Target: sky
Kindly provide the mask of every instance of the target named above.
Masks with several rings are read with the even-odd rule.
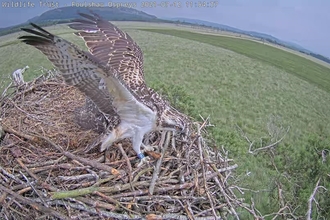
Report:
[[[134,8],[156,16],[162,18],[171,18],[180,17],[197,19],[227,25],[247,31],[255,31],[271,35],[285,41],[296,43],[307,49],[325,56],[330,57],[330,0],[220,0],[216,1],[212,0],[207,1],[214,7],[198,7],[198,2],[202,2],[195,0],[188,0],[176,1],[172,0],[156,1],[151,0],[148,2],[157,2],[156,7],[144,7],[146,0],[142,1],[118,0],[108,1],[97,0],[93,3],[102,2],[106,5],[121,2],[130,5]],[[38,1],[34,0],[26,1],[6,0],[8,1],[1,1],[0,10],[0,28],[22,23],[31,18],[41,14],[46,11],[59,7],[69,6],[73,3],[89,3],[94,2],[88,0],[66,1],[62,0],[54,1]],[[23,7],[11,7],[21,3]],[[173,6],[179,6],[180,2],[181,8]],[[186,2],[193,3],[187,5]]]

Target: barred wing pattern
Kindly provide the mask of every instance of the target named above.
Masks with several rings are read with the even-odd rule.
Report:
[[[24,36],[18,37],[25,43],[34,46],[47,56],[48,59],[59,69],[67,84],[75,86],[89,97],[98,107],[101,111],[107,114],[113,114],[113,107],[118,108],[122,103],[134,101],[130,103],[135,106],[136,111],[140,108],[147,108],[141,102],[141,100],[139,96],[131,92],[125,83],[121,79],[117,71],[110,66],[105,66],[96,58],[89,53],[81,50],[74,45],[60,37],[54,35],[32,23],[30,24],[39,31],[25,28],[21,29],[35,35],[29,36]],[[100,88],[100,82],[102,78],[105,81],[107,90]],[[119,100],[119,102],[115,102],[115,100]]]
[[[118,119],[117,124],[111,132],[107,128],[101,140],[101,151],[103,151],[112,145],[116,141],[126,138],[131,138],[132,142],[132,146],[140,159],[144,160],[145,157],[141,150],[142,141],[145,134],[157,130],[178,130],[182,132],[186,128],[187,121],[185,116],[172,107],[153,90],[147,87],[145,83],[143,71],[143,60],[142,51],[129,35],[123,32],[112,24],[104,20],[96,14],[92,13],[92,15],[80,14],[84,19],[77,19],[70,27],[74,29],[81,29],[76,34],[84,38],[88,47],[90,52],[84,52],[69,42],[48,32],[36,25],[31,23],[37,30],[23,28],[21,29],[34,35],[30,36],[23,36],[19,37],[22,41],[35,47],[45,54],[48,58],[60,71],[67,84],[75,86],[85,94],[92,102],[87,99],[86,106],[77,110],[82,112],[76,115],[83,126],[88,127],[90,120],[94,121],[97,125],[96,127],[91,126],[90,128],[102,132],[104,129],[103,125],[105,120],[102,117],[102,112],[111,117],[119,116],[119,118],[110,118],[110,125]]]
[[[110,66],[115,69],[131,91],[141,98],[141,101],[146,105],[158,113],[159,117],[167,104],[153,89],[147,87],[145,83],[143,61],[143,55],[142,51],[136,42],[127,34],[111,23],[105,20],[95,13],[91,12],[91,15],[82,13],[78,14],[86,19],[77,19],[73,20],[74,23],[70,24],[69,27],[75,30],[80,30],[74,34],[83,38],[87,47],[88,47],[90,53],[99,60],[104,65]]]
[[[79,15],[87,19],[77,19],[73,20],[74,23],[69,25],[70,28],[80,31],[74,33],[83,38],[87,47],[92,55],[97,58],[103,63],[111,66],[118,71],[125,83],[133,90],[141,86],[145,86],[143,63],[143,55],[141,49],[133,39],[126,33],[121,30],[111,23],[103,19],[92,11],[92,15],[90,15],[79,13]]]

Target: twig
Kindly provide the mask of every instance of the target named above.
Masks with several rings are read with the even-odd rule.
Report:
[[[150,196],[151,195],[153,195],[154,190],[156,182],[158,178],[158,176],[162,162],[163,159],[169,145],[171,134],[170,132],[167,132],[166,139],[166,141],[163,147],[162,151],[161,156],[158,160],[155,168],[153,174],[149,189]]]
[[[21,167],[32,177],[37,181],[39,180],[39,177],[38,177],[32,172],[27,168],[21,160],[22,159],[16,158],[16,160]]]
[[[171,200],[169,201],[178,200],[193,200],[195,202],[200,201],[204,201],[207,199],[204,197],[186,196],[182,196],[164,195],[153,195],[152,198],[155,200],[159,199],[162,200]],[[148,194],[148,196],[129,197],[122,197],[121,200],[122,201],[142,200],[150,200],[151,197]]]
[[[18,183],[24,185],[25,187],[28,186],[25,182],[19,179],[12,174],[8,173],[5,169],[0,166],[0,171],[5,175],[9,177]]]
[[[123,148],[121,142],[120,144],[119,142],[118,147],[121,152],[123,156],[126,161],[128,167],[129,181],[130,182],[132,182],[133,178],[132,173],[132,167],[129,159],[126,153]]]
[[[36,135],[35,136],[49,143],[56,149],[59,151],[65,156],[71,159],[76,160],[80,162],[102,170],[107,171],[114,175],[118,175],[120,173],[115,169],[113,168],[93,160],[91,160],[77,156],[69,152],[65,151],[59,146],[57,145],[47,138],[42,136]]]
[[[248,152],[252,154],[254,154],[258,152],[259,151],[266,150],[270,148],[272,148],[281,142],[289,131],[290,129],[290,128],[289,126],[285,134],[277,141],[271,144],[264,147],[259,148],[252,150],[251,149],[252,145],[251,144]]]
[[[115,213],[97,209],[81,204],[69,202],[66,202],[62,200],[56,200],[54,201],[50,201],[49,203],[51,204],[64,206],[68,206],[74,209],[84,211],[88,213],[100,216],[112,218],[117,219],[141,219],[139,215],[130,215]],[[69,218],[64,218],[67,219]]]
[[[116,205],[129,212],[136,213],[134,214],[139,214],[139,213],[129,209],[122,205],[121,203],[114,199],[108,196],[107,196],[100,192],[95,192],[95,194],[101,197],[109,202],[110,202]]]
[[[234,208],[229,199],[227,194],[221,185],[220,181],[215,177],[214,176],[214,181],[216,182],[219,187],[219,188],[227,203],[231,212],[234,214],[235,218],[239,220],[240,219]]]
[[[161,193],[166,192],[172,190],[179,190],[191,188],[193,185],[194,187],[194,183],[183,183],[185,184],[172,185],[172,186],[157,188],[153,191],[156,193]],[[131,192],[127,193],[124,193],[120,195],[114,195],[113,198],[124,197],[133,196],[144,195],[148,194],[149,190],[140,190]],[[146,184],[148,184],[147,182]]]
[[[315,197],[316,194],[318,189],[321,188],[325,190],[328,190],[325,187],[321,186],[319,186],[319,185],[321,178],[319,178],[313,191],[309,198],[308,203],[308,209],[306,214],[306,218],[307,220],[311,220],[312,218],[312,205],[313,201],[316,202]]]
[[[203,182],[206,193],[209,199],[210,204],[212,209],[211,208],[214,217],[217,218],[214,207],[213,200],[210,194],[209,193],[209,189],[208,191],[206,176],[205,171],[205,167],[204,165],[206,161],[204,161],[205,159],[203,157],[203,152],[201,144],[202,140],[201,135],[201,129],[198,124],[198,126],[197,131],[199,136],[197,142],[198,140],[198,144],[200,160],[202,167]],[[205,122],[204,123],[205,125]]]
[[[67,219],[67,220],[71,219],[54,210],[43,206],[37,203],[32,201],[32,200],[26,198],[10,190],[1,185],[0,186],[0,190],[1,190],[6,193],[11,195],[12,196],[16,199],[27,205],[28,205],[37,210],[42,212],[47,213],[51,215],[61,219]]]
[[[37,142],[38,139],[37,139],[34,137],[30,135],[25,134],[17,131],[13,129],[8,127],[4,124],[2,126],[4,131],[7,133],[10,133],[22,138],[24,138],[30,141]]]

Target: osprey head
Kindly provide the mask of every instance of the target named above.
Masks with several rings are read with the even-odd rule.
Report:
[[[189,121],[188,117],[178,111],[174,108],[170,106],[167,106],[161,116],[160,125],[160,129],[165,130],[171,130],[175,131],[179,133],[186,133],[189,125]]]

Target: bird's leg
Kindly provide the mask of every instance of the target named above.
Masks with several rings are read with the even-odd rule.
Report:
[[[142,143],[142,145],[144,149],[143,151],[145,152],[146,151],[153,151],[157,148],[159,147],[155,145],[156,146],[150,145],[146,145]]]
[[[133,137],[132,141],[133,149],[137,154],[138,158],[141,160],[139,164],[137,166],[139,167],[145,163],[149,163],[147,162],[151,159],[147,156],[146,158],[145,156],[141,151],[141,147],[142,143],[143,135],[139,134],[137,134]]]
[[[161,139],[158,145],[146,145],[142,144],[144,148],[144,151],[153,151],[158,148],[162,148],[164,144],[166,136],[166,132],[167,133],[166,130],[162,130],[162,131],[166,131],[161,133]],[[171,129],[170,131],[172,131]]]

